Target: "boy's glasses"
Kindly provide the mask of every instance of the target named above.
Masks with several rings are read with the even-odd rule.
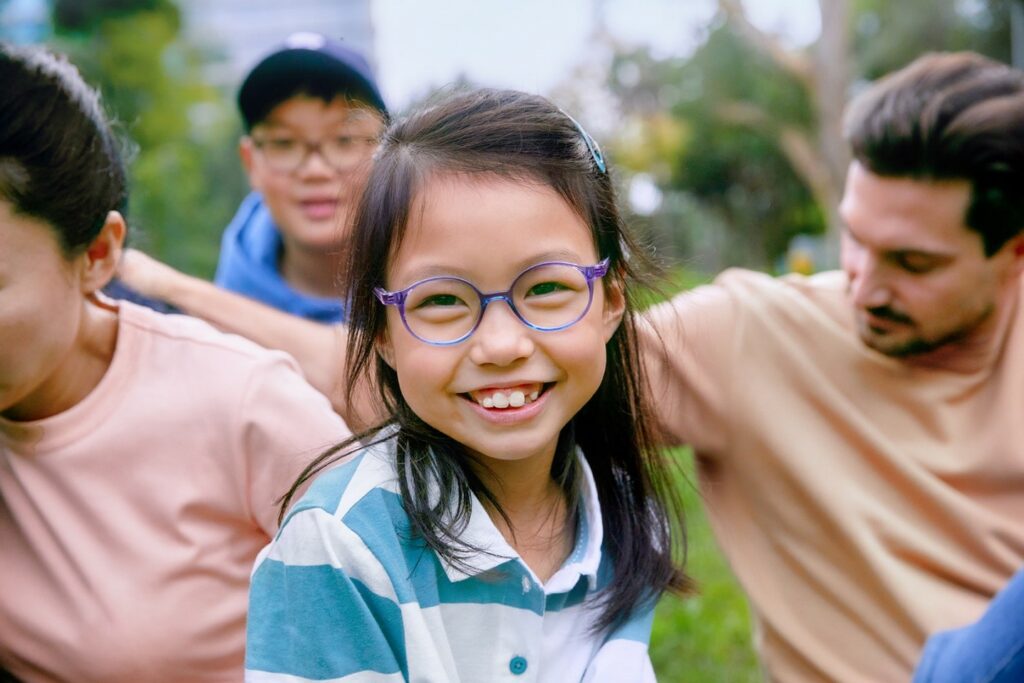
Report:
[[[419,281],[402,290],[390,292],[378,287],[373,290],[381,304],[397,307],[404,324],[410,333],[419,340],[434,345],[453,345],[466,340],[477,328],[489,303],[502,299],[523,324],[538,331],[558,331],[573,325],[585,316],[592,303],[594,281],[604,276],[608,270],[610,259],[606,258],[592,267],[563,262],[545,262],[531,266],[517,276],[508,290],[503,292],[483,293],[467,280],[452,276],[433,277]]]
[[[330,167],[339,172],[350,170],[370,158],[378,145],[378,137],[338,135],[314,142],[283,136],[252,137],[253,142],[270,168],[276,172],[293,173],[302,166],[313,152],[317,152]]]

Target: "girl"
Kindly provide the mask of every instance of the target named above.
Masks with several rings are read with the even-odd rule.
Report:
[[[42,50],[0,45],[0,397],[0,680],[159,683],[222,683],[243,677],[246,602],[251,565],[278,527],[275,501],[316,452],[350,434],[322,396],[302,380],[290,359],[182,316],[166,316],[126,302],[115,305],[98,293],[114,274],[126,228],[121,212],[127,199],[124,163],[97,96],[69,63]]]
[[[593,141],[570,117],[539,96],[487,90],[454,95],[394,125],[384,137],[357,215],[347,281],[351,308],[348,374],[350,388],[372,363],[388,421],[355,458],[319,477],[288,515],[280,532],[257,563],[250,594],[247,657],[248,680],[482,681],[487,680],[628,681],[653,680],[647,647],[654,603],[665,588],[683,592],[690,584],[674,559],[673,520],[682,519],[650,439],[626,285],[633,268],[625,255],[640,253],[623,229],[604,159]],[[344,443],[316,460],[295,486],[351,450]]]

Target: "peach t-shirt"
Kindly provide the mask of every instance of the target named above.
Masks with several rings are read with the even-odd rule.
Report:
[[[768,676],[784,682],[908,682],[926,635],[975,620],[995,593],[1024,562],[1024,312],[1020,307],[1004,345],[984,370],[968,375],[914,368],[866,348],[856,334],[841,272],[779,279],[731,269],[710,285],[682,295],[648,312],[654,326],[642,330],[656,410],[671,441],[692,444],[698,456],[701,488],[716,537],[749,597],[757,625],[756,639]]]
[[[97,387],[79,404],[51,418],[25,424],[0,420],[0,666],[26,682],[59,681],[118,683],[241,681],[248,582],[254,558],[276,530],[277,500],[301,470],[321,449],[350,435],[325,398],[302,379],[293,360],[187,317],[162,315],[122,301],[117,346],[110,368]]]

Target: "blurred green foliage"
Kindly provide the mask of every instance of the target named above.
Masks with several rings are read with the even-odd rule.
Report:
[[[234,112],[223,94],[202,80],[201,55],[180,38],[180,14],[171,0],[63,0],[54,4],[56,48],[67,53],[89,82],[100,89],[106,107],[127,143],[130,166],[131,199],[128,219],[134,243],[180,269],[206,277],[213,276],[220,235],[244,193],[245,183],[236,154],[239,131]]]
[[[902,0],[897,3],[886,0],[855,0],[854,51],[859,77],[872,80],[928,51],[951,50],[973,50],[1007,63],[1011,61],[1010,5],[1018,0]]]
[[[671,256],[710,274],[732,264],[772,271],[781,261],[793,236],[822,234],[828,229],[829,207],[821,207],[783,149],[783,136],[798,131],[812,142],[819,135],[820,118],[806,80],[785,69],[720,15],[708,26],[700,46],[687,58],[655,59],[646,48],[620,51],[614,58],[607,84],[623,113],[624,123],[608,145],[618,166],[629,173],[644,173],[652,177],[664,198],[659,212],[640,221],[655,228],[657,244],[667,248]],[[865,82],[903,65],[926,51],[971,49],[1008,62],[1010,55],[1009,5],[1015,0],[849,0],[853,54],[849,55],[851,94]],[[779,45],[802,58],[817,59],[813,45],[800,50]]]

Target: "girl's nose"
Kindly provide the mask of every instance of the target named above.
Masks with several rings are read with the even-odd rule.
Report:
[[[496,300],[487,305],[479,325],[469,340],[471,347],[469,357],[476,364],[506,366],[530,356],[534,350],[532,331],[517,318],[506,301]]]

